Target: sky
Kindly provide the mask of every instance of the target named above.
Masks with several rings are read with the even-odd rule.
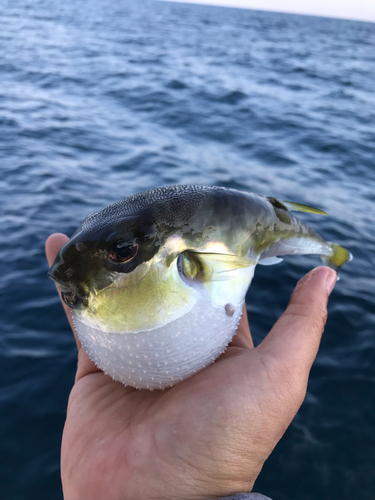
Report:
[[[192,3],[216,5],[247,8],[262,10],[267,10],[283,12],[306,14],[342,18],[375,22],[375,0],[280,0],[168,0],[171,1],[177,1],[187,3]]]

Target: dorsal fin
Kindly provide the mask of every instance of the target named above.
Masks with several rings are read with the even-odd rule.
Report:
[[[328,215],[327,213],[319,209],[306,205],[292,202],[288,201],[279,200],[272,197],[267,197],[268,201],[277,209],[282,209],[290,211],[296,211],[324,215]]]

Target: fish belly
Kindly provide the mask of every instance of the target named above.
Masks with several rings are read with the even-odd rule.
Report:
[[[99,368],[115,380],[139,389],[162,389],[172,386],[202,369],[213,362],[226,348],[234,335],[241,317],[244,300],[235,304],[227,303],[226,307],[213,305],[210,299],[206,298],[197,302],[194,308],[185,315],[161,327],[146,331],[140,331],[136,333],[108,333],[88,326],[77,318],[73,318],[78,337],[84,349]]]

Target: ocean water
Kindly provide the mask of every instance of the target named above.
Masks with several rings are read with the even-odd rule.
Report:
[[[191,183],[226,186],[318,206],[329,213],[329,218],[303,214],[299,217],[314,227],[326,239],[348,247],[355,259],[343,268],[329,304],[329,318],[303,406],[262,470],[254,488],[276,500],[373,500],[375,496],[375,136],[375,24],[292,15],[140,0],[61,2],[54,0],[0,0],[0,209],[1,213],[0,282],[1,303],[0,326],[0,403],[0,498],[6,500],[61,499],[59,451],[68,395],[73,382],[76,359],[75,344],[52,284],[46,277],[47,267],[44,255],[44,240],[54,231],[71,234],[87,214],[139,191],[168,184]],[[285,307],[296,281],[320,261],[314,257],[293,257],[274,267],[258,267],[246,301],[255,343],[260,342]]]

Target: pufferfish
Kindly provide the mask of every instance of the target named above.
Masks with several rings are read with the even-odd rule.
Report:
[[[62,247],[47,275],[60,287],[63,300],[73,311],[75,329],[82,346],[96,365],[115,380],[132,387],[152,389],[169,387],[190,376],[214,361],[226,348],[234,335],[240,320],[243,304],[257,264],[273,264],[281,261],[281,256],[292,254],[319,254],[326,265],[336,269],[351,258],[350,252],[337,244],[326,242],[312,229],[290,214],[290,210],[326,214],[322,211],[307,206],[232,189],[191,185],[163,187],[134,195],[87,216],[68,242]]]

